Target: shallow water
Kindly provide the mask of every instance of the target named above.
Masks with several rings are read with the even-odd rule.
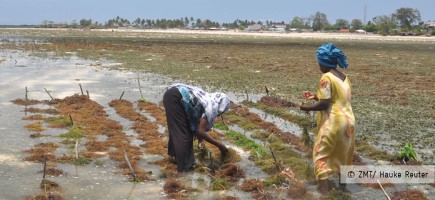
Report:
[[[22,160],[27,156],[23,151],[31,148],[36,144],[43,142],[60,141],[55,137],[43,137],[32,139],[28,136],[32,134],[23,126],[32,122],[20,119],[25,116],[24,107],[13,104],[11,100],[19,98],[23,99],[25,95],[25,90],[27,86],[29,99],[44,100],[51,99],[45,91],[46,88],[55,99],[81,93],[80,83],[85,93],[89,93],[91,99],[104,106],[109,117],[119,122],[125,127],[123,132],[132,137],[133,145],[139,145],[144,142],[135,139],[136,135],[130,128],[131,122],[120,117],[116,113],[108,104],[111,100],[116,99],[124,92],[123,98],[133,102],[137,101],[141,96],[138,87],[137,80],[138,74],[128,71],[109,70],[117,63],[111,63],[103,60],[95,61],[78,59],[72,52],[70,57],[62,58],[48,57],[44,58],[32,56],[25,52],[1,50],[0,55],[0,189],[0,199],[22,199],[26,196],[32,196],[40,193],[39,185],[42,179],[42,174],[37,172],[42,171],[43,165]],[[152,172],[152,176],[159,180],[142,183],[130,183],[127,176],[117,174],[116,163],[107,158],[98,159],[98,165],[94,162],[86,166],[77,166],[66,164],[58,164],[57,168],[64,170],[65,174],[59,177],[51,177],[47,178],[60,184],[63,196],[67,199],[167,199],[163,189],[164,180],[158,179],[160,172],[160,167],[147,163],[160,159],[160,156],[150,155],[145,154],[140,163],[141,168]],[[140,73],[139,76],[144,97],[154,103],[160,101],[167,86],[175,81],[168,78],[152,74]],[[204,189],[189,196],[197,198],[214,198],[223,192],[208,191],[207,187],[211,181],[204,174],[193,173],[179,180],[184,184],[193,188]],[[249,153],[229,144],[225,143],[238,151],[242,158],[239,164],[246,172],[248,178],[265,178],[266,174],[260,170],[248,159]],[[249,110],[257,114],[267,121],[274,123],[284,131],[300,135],[301,129],[295,125],[272,115],[268,115],[257,109]],[[350,187],[354,197],[361,198],[369,198],[374,192],[376,197],[382,197],[381,191],[357,187]],[[224,195],[233,195],[243,199],[250,198],[249,194],[232,189]],[[245,100],[246,95],[229,93],[230,98],[236,102]],[[45,133],[52,135],[63,134],[64,130],[48,129]],[[435,196],[434,192],[424,185],[423,191],[429,196]],[[249,94],[250,100],[256,100],[259,96]],[[55,154],[62,154],[64,150],[59,149]],[[397,189],[387,189],[390,194]],[[164,126],[158,131],[165,132]],[[143,114],[152,120],[153,117]],[[240,132],[236,127],[230,127]]]
[[[109,118],[119,122],[124,128],[124,132],[130,137],[133,145],[139,146],[144,142],[137,139],[137,135],[131,128],[131,122],[117,115],[115,110],[107,105],[111,100],[119,98],[124,91],[123,98],[135,103],[141,97],[137,81],[139,75],[144,98],[154,103],[160,101],[167,86],[173,82],[171,79],[152,74],[138,74],[126,71],[109,70],[115,64],[104,61],[92,61],[79,59],[71,53],[72,57],[62,58],[56,58],[52,57],[42,58],[32,56],[28,53],[16,51],[0,51],[0,110],[0,164],[0,199],[22,199],[26,196],[32,196],[40,193],[39,185],[42,179],[42,174],[38,173],[44,168],[42,164],[22,161],[28,155],[22,152],[31,148],[36,144],[43,142],[60,142],[59,137],[41,137],[32,139],[28,136],[32,133],[23,127],[33,121],[21,120],[24,116],[32,114],[23,112],[25,106],[15,105],[9,101],[19,98],[24,99],[27,86],[29,99],[44,100],[51,99],[45,90],[46,88],[52,97],[60,99],[72,95],[81,93],[80,84],[84,94],[89,93],[90,98],[104,106]],[[141,168],[152,172],[151,177],[158,179],[154,181],[134,184],[129,182],[127,176],[116,174],[118,170],[115,162],[107,158],[101,158],[86,166],[78,166],[67,164],[58,164],[57,168],[62,169],[65,173],[59,177],[48,177],[48,179],[57,182],[62,188],[62,195],[67,199],[165,199],[166,195],[163,190],[164,180],[158,178],[161,167],[147,163],[161,159],[161,156],[144,154],[139,164]],[[189,196],[207,199],[222,195],[219,191],[209,191],[210,179],[204,174],[192,173],[179,179],[181,183],[189,187],[200,189],[200,192],[195,192]],[[267,178],[265,174],[248,159],[249,153],[227,143],[226,144],[236,149],[242,157],[242,161],[238,164],[245,169],[248,178]],[[48,129],[40,133],[54,136],[67,132],[65,129]],[[249,198],[249,194],[231,188],[225,195],[234,195],[241,197]],[[60,148],[54,153],[58,155],[69,153],[67,149]],[[151,115],[141,112],[151,121],[156,120]],[[242,95],[228,94],[236,100]],[[50,107],[39,104],[31,107],[46,108]],[[159,126],[159,132],[163,133],[166,129]],[[79,143],[78,150],[85,148]]]
[[[54,98],[62,98],[75,94],[81,93],[79,85],[80,83],[84,91],[89,93],[91,99],[106,107],[107,114],[126,127],[130,125],[115,114],[113,110],[107,106],[109,101],[120,97],[121,93],[125,91],[123,98],[133,102],[139,99],[140,95],[137,83],[137,74],[130,72],[110,71],[111,64],[104,61],[97,61],[102,64],[95,65],[96,61],[86,61],[73,56],[66,58],[42,58],[34,57],[24,52],[10,51],[0,51],[0,111],[0,189],[0,199],[21,199],[25,196],[40,194],[39,185],[42,179],[42,174],[37,172],[42,171],[43,165],[22,160],[27,156],[23,151],[32,148],[35,144],[52,141],[60,142],[57,137],[42,137],[33,139],[29,138],[30,132],[23,127],[32,122],[20,119],[25,116],[24,107],[12,104],[11,100],[25,97],[25,90],[27,86],[29,99],[44,100],[51,99],[44,89],[48,90]],[[106,159],[99,159],[101,166],[94,163],[86,166],[79,166],[58,164],[57,168],[67,172],[59,177],[48,177],[62,186],[62,193],[66,199],[141,199],[145,197],[154,199],[165,198],[162,187],[164,181],[149,182],[135,184],[128,182],[128,177],[115,174],[117,170],[113,161]],[[144,97],[153,102],[161,99],[161,95],[170,79],[150,74],[140,74],[141,84]],[[150,165],[143,161],[139,166],[153,172],[151,176],[156,178],[160,172],[159,167]],[[54,135],[64,133],[66,130],[56,129],[48,129],[44,134]],[[159,159],[162,157],[150,155],[144,155],[144,160],[150,161]],[[58,149],[55,154],[62,154],[64,150]],[[125,133],[135,136],[128,128]],[[133,139],[133,144],[140,145],[139,141],[135,143]]]

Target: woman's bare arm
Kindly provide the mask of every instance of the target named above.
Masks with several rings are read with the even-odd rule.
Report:
[[[300,109],[306,111],[320,111],[329,109],[329,108],[331,105],[331,100],[329,99],[322,99],[311,105],[301,104],[299,105]]]
[[[203,117],[200,121],[198,128],[197,135],[197,137],[206,141],[214,145],[220,149],[220,151],[228,151],[228,150],[225,145],[214,139],[207,133],[206,128],[208,125],[208,121],[204,118]]]

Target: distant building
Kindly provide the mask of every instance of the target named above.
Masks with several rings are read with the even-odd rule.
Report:
[[[435,29],[435,21],[429,21],[425,23],[423,25],[424,30],[425,29]]]
[[[363,34],[368,33],[364,30],[360,29],[359,30],[355,30],[355,33],[358,33]]]
[[[350,32],[349,29],[341,29],[337,32],[344,33],[349,33]]]
[[[263,30],[263,26],[259,24],[252,24],[254,25],[249,25],[247,29],[247,31],[259,31]]]
[[[284,32],[286,27],[286,24],[282,22],[278,22],[276,23],[274,22],[270,24],[268,30],[273,31]]]

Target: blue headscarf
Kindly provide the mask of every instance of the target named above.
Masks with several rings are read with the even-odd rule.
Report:
[[[326,67],[332,68],[336,68],[338,63],[341,69],[342,68],[347,68],[348,64],[346,61],[346,56],[340,49],[336,48],[335,44],[333,43],[328,43],[318,47],[320,48],[316,51],[317,57],[317,61],[322,65]]]

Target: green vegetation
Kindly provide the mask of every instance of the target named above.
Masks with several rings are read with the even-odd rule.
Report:
[[[351,199],[351,194],[349,192],[345,192],[335,189],[333,189],[333,191],[332,189],[324,199],[327,200],[351,200],[352,198]]]
[[[270,114],[280,117],[283,119],[290,121],[293,123],[297,124],[302,127],[305,127],[310,126],[314,123],[315,123],[313,119],[309,117],[298,114],[292,113],[289,112],[289,109],[272,107],[258,103],[243,101],[242,103],[247,106],[256,108],[262,110],[267,113]]]
[[[138,100],[144,103],[147,103],[149,101],[147,99],[142,97],[143,98],[141,98]]]
[[[400,152],[400,158],[408,160],[410,159],[414,159],[414,160],[418,161],[416,154],[413,147],[410,143],[406,143],[404,147]]]
[[[70,129],[69,132],[62,134],[59,136],[61,137],[69,139],[78,139],[83,137],[83,130],[80,128],[74,127]]]
[[[222,178],[213,178],[211,182],[211,185],[210,186],[213,191],[220,190],[228,190],[230,186],[230,184],[226,179]]]
[[[75,165],[84,166],[82,165],[87,165],[91,163],[91,159],[83,157],[78,157],[80,158],[76,158],[73,162]]]
[[[79,57],[94,60],[104,59],[123,64],[118,68],[154,73],[171,77],[176,80],[191,81],[214,90],[243,94],[247,91],[251,95],[264,93],[264,87],[273,88],[273,94],[299,102],[303,100],[301,93],[306,90],[315,91],[320,75],[317,64],[313,58],[315,51],[321,43],[334,42],[348,55],[350,66],[345,71],[352,83],[352,105],[356,119],[356,138],[368,142],[357,150],[363,154],[373,155],[380,159],[386,158],[378,149],[374,155],[371,151],[381,147],[390,152],[399,152],[403,146],[387,143],[391,141],[403,141],[409,139],[409,143],[422,145],[414,148],[417,154],[422,149],[435,149],[435,138],[430,136],[433,131],[434,114],[432,110],[434,88],[429,84],[433,79],[432,67],[435,62],[433,41],[421,41],[365,40],[311,39],[276,37],[261,37],[232,35],[219,37],[205,34],[146,33],[128,32],[83,32],[73,30],[69,31],[1,30],[2,33],[10,35],[24,35],[41,39],[50,39],[50,44],[42,44],[36,48],[44,48],[48,52],[57,52],[57,56],[68,55],[64,52],[76,52]],[[313,120],[303,116],[303,112],[297,111],[293,119],[283,117],[290,111],[283,112],[264,107],[257,108],[272,112],[303,127],[313,124]],[[240,116],[225,116],[225,120],[235,123],[245,123],[238,126],[255,130],[253,124],[248,124],[247,120]],[[23,49],[35,49],[34,44],[19,46]],[[422,160],[431,161],[433,156],[422,155]],[[1,45],[10,48],[18,48],[6,43]],[[409,138],[409,133],[415,137]]]
[[[429,31],[421,20],[421,15],[418,9],[402,7],[397,9],[395,12],[373,17],[365,26],[361,19],[352,19],[351,23],[347,19],[338,18],[334,23],[329,21],[326,14],[318,11],[311,14],[311,17],[303,16],[294,16],[290,22],[278,21],[286,26],[285,30],[312,31],[337,31],[341,29],[349,29],[352,31],[363,29],[368,32],[376,33],[385,35],[392,34],[400,34],[399,30],[403,32],[410,31],[415,33],[423,31]],[[218,29],[222,28],[243,30],[252,25],[261,26],[254,31],[264,31],[276,29],[276,22],[270,21],[263,21],[243,20],[237,19],[233,21],[224,23],[220,23],[207,19],[203,19],[190,17],[186,17],[177,19],[146,19],[138,17],[132,21],[118,16],[102,23],[88,19],[74,20],[70,23],[56,23],[50,20],[43,20],[40,25],[28,26],[30,25],[12,26],[0,26],[1,27],[18,27],[27,28],[31,27],[50,28],[63,28],[76,29],[80,28],[89,29],[99,29],[106,28],[114,30],[119,28],[142,29],[172,29],[176,28],[181,29],[199,29],[203,30],[212,29]]]
[[[264,184],[266,187],[270,187],[274,185],[277,186],[279,186],[286,182],[286,177],[284,175],[280,174],[278,174],[268,177],[265,181],[264,179]]]
[[[69,117],[63,116],[60,116],[56,117],[51,117],[46,119],[45,121],[49,124],[62,124],[66,127],[69,127],[73,125],[73,123]]]
[[[229,130],[228,126],[224,125],[226,124],[220,123],[215,123],[213,127],[217,129],[223,130],[227,131],[225,130]]]
[[[268,154],[268,150],[267,150],[262,146],[256,143],[255,142],[244,135],[232,130],[229,131],[225,133],[225,137],[230,139],[233,140],[234,144],[243,148],[246,150],[250,150],[251,152],[251,156],[257,156],[262,157]]]

